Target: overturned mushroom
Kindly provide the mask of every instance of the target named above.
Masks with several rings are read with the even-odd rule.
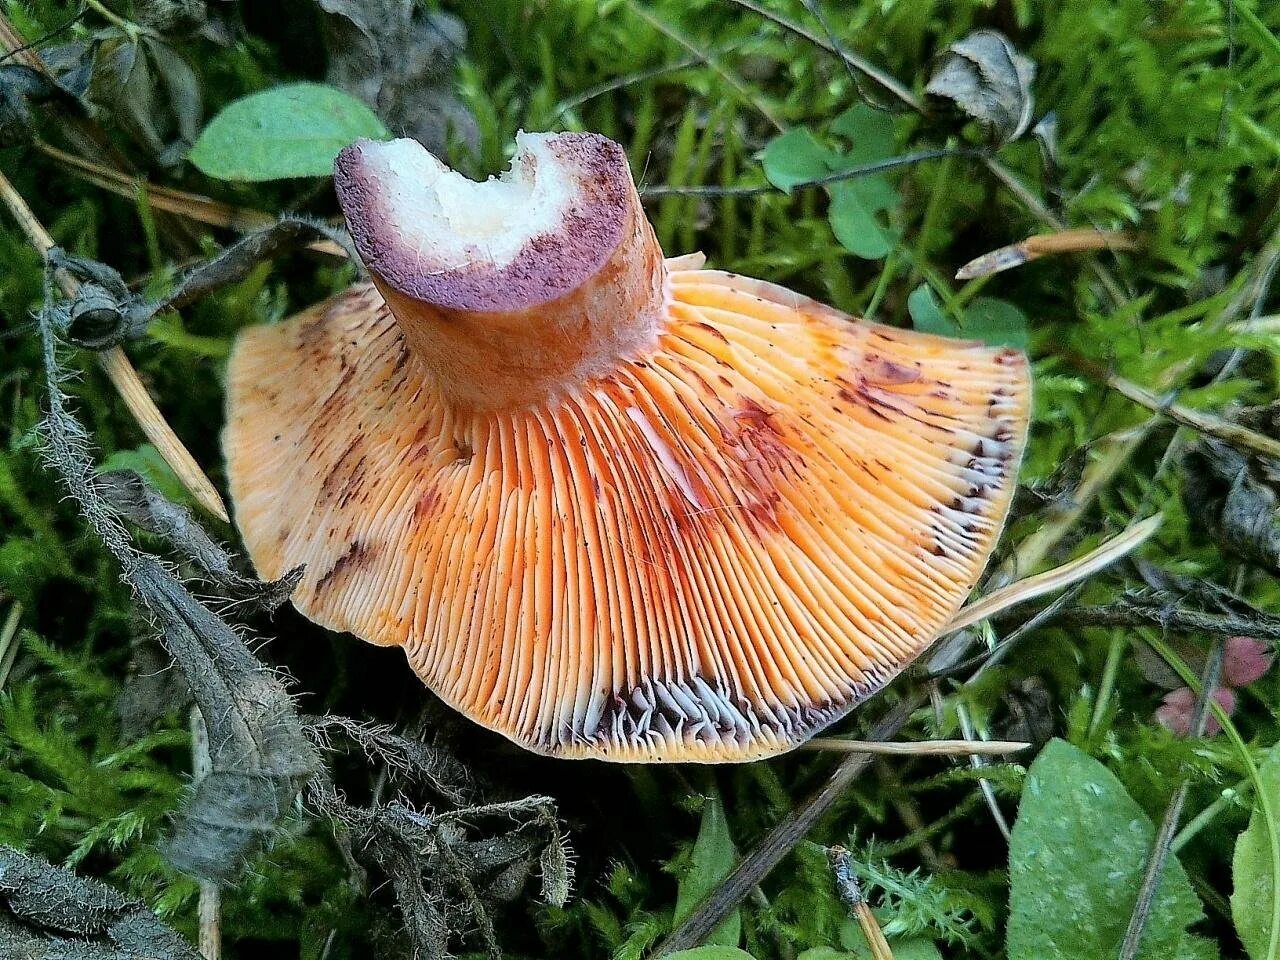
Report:
[[[739,761],[789,750],[866,699],[927,648],[973,587],[1001,529],[1028,425],[1028,366],[1020,353],[865,323],[775,285],[703,268],[700,255],[664,260],[641,206],[621,147],[596,134],[521,134],[510,173],[480,185],[453,173],[413,141],[358,142],[337,159],[335,185],[358,249],[374,278],[281,324],[246,330],[231,357],[225,446],[238,524],[260,575],[272,580],[305,563],[294,604],[316,622],[379,644],[401,646],[426,684],[469,717],[542,754],[632,761]]]

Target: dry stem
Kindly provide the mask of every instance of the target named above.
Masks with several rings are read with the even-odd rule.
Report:
[[[208,225],[244,233],[268,228],[277,222],[277,218],[255,209],[230,205],[204,196],[153,184],[143,178],[130,175],[67,152],[37,139],[33,145],[73,175],[100,188],[133,200],[142,192],[152,207]],[[309,250],[345,259],[347,252],[333,241],[322,239],[307,244]]]
[[[963,755],[1004,756],[1030,748],[1030,743],[1018,741],[984,741],[974,740],[882,741],[860,740],[837,737],[815,737],[802,745],[801,749],[848,753],[862,753],[882,755],[942,756]]]
[[[199,883],[198,915],[199,919],[199,949],[204,960],[221,960],[221,937],[220,914],[221,899],[219,884],[202,878]],[[192,743],[192,758],[193,778],[197,783],[208,775],[212,770],[207,729],[198,708],[192,706],[190,713],[190,724]]]
[[[1134,250],[1137,245],[1136,237],[1122,232],[1098,230],[1094,228],[1076,228],[1056,231],[1052,233],[1033,235],[1020,242],[998,248],[974,259],[962,266],[955,274],[957,280],[968,280],[1009,270],[1048,255],[1101,250]]]
[[[227,510],[216,489],[166,421],[146,389],[131,362],[119,346],[99,352],[99,362],[144,433],[200,505],[224,522],[230,521]],[[8,209],[36,251],[44,258],[55,245],[52,238],[8,179],[0,173],[0,200]],[[74,297],[78,291],[78,282],[63,271],[58,271],[56,278],[65,296]]]
[[[997,590],[962,608],[944,629],[944,633],[952,633],[993,616],[1005,609],[1051,592],[1063,589],[1103,569],[1138,547],[1153,535],[1160,526],[1162,516],[1158,514],[1133,524],[1086,555],[1042,573],[1023,579]]]
[[[1154,392],[1113,373],[1098,371],[1099,375],[1109,387],[1138,404],[1153,412],[1167,417],[1177,423],[1218,439],[1237,447],[1262,456],[1280,459],[1280,440],[1269,437],[1213,414],[1187,407],[1172,400],[1160,397]]]

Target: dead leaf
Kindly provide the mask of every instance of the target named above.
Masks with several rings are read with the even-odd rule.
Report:
[[[160,922],[143,904],[128,900],[103,883],[79,877],[6,846],[0,846],[0,900],[6,909],[0,910],[0,957],[36,960],[137,960],[142,957],[163,957],[175,960],[196,960],[197,955],[181,936]]]
[[[947,49],[926,88],[927,94],[950,101],[963,113],[976,120],[1001,144],[1021,137],[1030,126],[1034,107],[1031,85],[1035,75],[1035,63],[1017,51],[1007,37],[996,30],[976,30]]]
[[[1186,477],[1184,496],[1193,517],[1213,534],[1225,549],[1248,562],[1280,574],[1280,461],[1260,456],[1251,456],[1222,441],[1207,437],[1192,449],[1185,461]],[[1236,422],[1265,436],[1280,436],[1280,401],[1267,406],[1248,409],[1235,416]]]
[[[453,92],[453,78],[457,56],[466,48],[466,30],[461,20],[449,14],[428,10],[414,0],[317,0],[324,16],[325,41],[329,54],[328,82],[355,95],[368,104],[395,134],[419,140],[433,153],[442,154],[451,139],[474,150],[480,134],[475,119]]]

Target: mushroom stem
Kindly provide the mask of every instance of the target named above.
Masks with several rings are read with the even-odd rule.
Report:
[[[335,186],[358,250],[413,352],[455,405],[475,413],[531,406],[612,372],[622,362],[653,349],[666,301],[663,255],[643,211],[622,149],[607,139],[593,134],[521,134],[510,170],[500,178],[477,184],[450,170],[413,140],[359,141],[342,152],[335,165]]]

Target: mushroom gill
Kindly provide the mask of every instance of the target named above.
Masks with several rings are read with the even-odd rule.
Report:
[[[1004,522],[1027,429],[1030,383],[1021,353],[866,323],[773,284],[702,268],[700,256],[664,260],[639,203],[622,150],[604,137],[584,134],[525,135],[508,177],[480,185],[461,179],[412,142],[358,143],[338,158],[336,185],[354,237],[373,278],[280,324],[246,330],[230,361],[225,447],[237,522],[260,575],[270,579],[306,564],[294,603],[308,618],[374,643],[401,646],[424,683],[466,715],[536,752],[624,761],[743,761],[790,750],[879,689],[930,645],[976,583]]]

